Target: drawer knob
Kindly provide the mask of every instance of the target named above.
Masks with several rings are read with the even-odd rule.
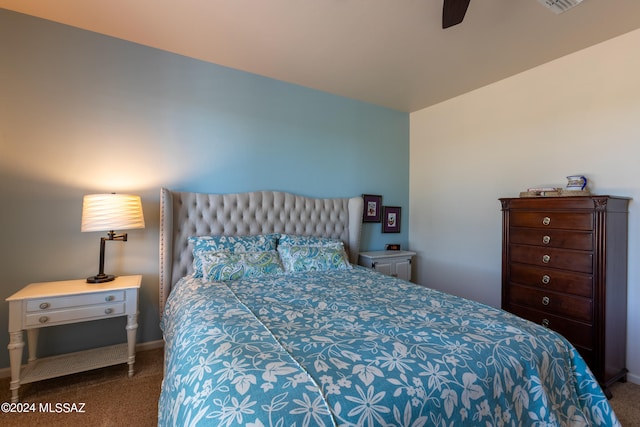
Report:
[[[39,318],[39,322],[43,324],[47,322],[48,322],[49,318],[46,316],[42,316]]]
[[[550,298],[546,296],[545,295],[542,299],[542,304],[546,306],[547,305],[550,303]]]
[[[49,308],[50,304],[46,302],[44,302],[39,305],[39,308],[44,310],[45,309]]]
[[[112,301],[116,298],[113,295],[109,295],[105,297],[105,301],[108,302]]]
[[[542,224],[546,226],[547,225],[549,225],[551,221],[550,217],[544,217],[542,221]]]
[[[545,274],[546,275],[543,275],[542,279],[542,283],[545,284],[549,284],[550,282],[550,276],[549,276]]]
[[[543,244],[549,244],[551,240],[550,236],[546,235],[542,237]]]
[[[543,327],[548,328],[550,324],[550,323],[549,319],[545,318],[544,318],[541,323]]]
[[[112,314],[114,310],[111,308],[106,308],[104,312],[106,313],[104,314]]]
[[[549,255],[545,254],[544,256],[543,254],[542,260],[544,264],[545,262],[545,264],[550,262],[551,258]]]

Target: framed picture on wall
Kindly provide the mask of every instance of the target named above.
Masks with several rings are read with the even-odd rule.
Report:
[[[381,215],[382,204],[382,196],[380,195],[363,194],[364,203],[363,216],[363,222],[381,222],[382,214]]]
[[[383,208],[382,233],[400,233],[401,207],[395,206],[384,206]]]

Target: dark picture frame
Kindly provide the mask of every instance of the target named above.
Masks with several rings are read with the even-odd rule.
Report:
[[[397,206],[383,206],[382,233],[400,233],[401,215],[401,207]]]
[[[362,196],[364,200],[363,218],[363,222],[370,222],[377,223],[381,222],[382,218],[382,196],[380,195],[363,194]]]

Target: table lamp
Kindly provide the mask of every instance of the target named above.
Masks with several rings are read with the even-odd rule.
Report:
[[[87,278],[87,283],[101,283],[114,280],[115,276],[104,274],[105,241],[112,240],[127,241],[127,233],[116,234],[114,230],[140,229],[145,227],[144,219],[140,196],[119,194],[97,194],[85,195],[83,200],[81,232],[107,231],[107,237],[102,237],[100,241],[100,247],[99,270],[98,274]]]

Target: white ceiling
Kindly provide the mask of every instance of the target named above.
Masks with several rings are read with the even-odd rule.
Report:
[[[640,0],[589,0],[558,16],[534,0],[472,0],[463,23],[445,30],[441,28],[442,0],[89,0],[0,0],[0,7],[229,67],[403,111],[412,112],[464,93],[640,27]]]

